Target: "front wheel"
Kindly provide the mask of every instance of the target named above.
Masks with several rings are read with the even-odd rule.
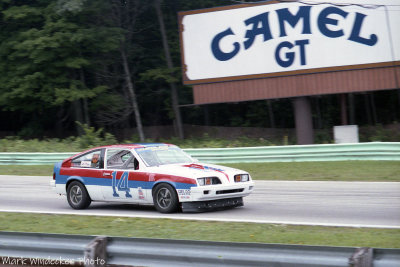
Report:
[[[177,211],[178,207],[179,207],[179,203],[176,191],[175,190],[171,185],[167,184],[161,184],[157,186],[156,187],[153,194],[153,199],[154,205],[157,210],[162,213],[171,213]]]
[[[84,209],[88,207],[91,203],[91,200],[87,191],[84,185],[78,181],[74,181],[69,184],[67,190],[67,199],[70,206],[75,209]]]

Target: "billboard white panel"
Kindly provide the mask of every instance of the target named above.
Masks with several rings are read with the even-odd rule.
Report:
[[[354,3],[354,5],[344,5],[328,4],[316,1],[307,1],[308,4],[297,2],[270,2],[254,5],[241,5],[196,11],[180,12],[182,57],[185,83],[190,84],[218,81],[266,77],[337,70],[400,65],[400,0],[387,0],[383,1],[369,0],[362,1],[348,0],[343,3]]]

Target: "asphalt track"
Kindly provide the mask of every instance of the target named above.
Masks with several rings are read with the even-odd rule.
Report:
[[[288,224],[386,228],[395,228],[400,229],[400,183],[382,182],[314,182],[292,181],[256,181],[255,192],[244,199],[245,203],[244,207],[212,212],[182,214],[184,213],[166,214],[160,214],[153,207],[121,204],[99,203],[93,203],[87,210],[74,210],[69,207],[65,196],[58,196],[50,187],[50,177],[42,176],[12,176],[0,175],[0,211],[62,214],[159,218],[225,221]]]

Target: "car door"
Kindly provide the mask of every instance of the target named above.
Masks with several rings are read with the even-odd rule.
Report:
[[[61,167],[60,174],[68,176],[67,180],[73,179],[78,180],[83,183],[87,190],[92,200],[103,200],[103,196],[101,190],[103,182],[104,160],[104,149],[97,149],[91,151],[72,159],[70,167]]]
[[[125,148],[107,148],[105,156],[105,168],[103,172],[103,176],[108,179],[106,185],[102,187],[103,198],[108,201],[133,202],[133,203],[142,202],[145,198],[145,193],[141,185],[141,176],[144,176],[139,170],[138,162],[131,151]]]

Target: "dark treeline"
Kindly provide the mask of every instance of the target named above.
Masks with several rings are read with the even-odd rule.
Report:
[[[290,99],[256,101],[240,103],[177,107],[193,103],[191,87],[182,85],[177,12],[233,4],[237,1],[223,0],[22,0],[0,0],[0,131],[23,137],[40,137],[49,132],[54,136],[64,137],[70,134],[79,134],[80,128],[76,122],[106,129],[114,133],[123,128],[137,128],[140,137],[142,127],[156,125],[175,125],[177,136],[183,136],[179,130],[182,124],[225,126],[247,126],[287,128],[294,128],[292,105]],[[381,123],[386,124],[400,120],[399,107],[400,95],[397,89],[379,92],[356,94],[347,97],[351,113],[349,122],[361,125]],[[314,128],[329,128],[340,123],[340,102],[338,96],[320,96],[312,98]]]

